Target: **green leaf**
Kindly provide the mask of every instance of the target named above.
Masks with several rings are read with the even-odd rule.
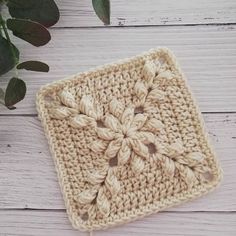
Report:
[[[17,48],[12,44],[11,44],[4,38],[0,35],[0,75],[4,74],[13,68],[18,63],[19,59],[19,52]],[[14,51],[15,56],[15,58],[13,54],[13,53]],[[13,52],[12,51],[13,49]]]
[[[110,24],[110,1],[108,0],[92,0],[93,7],[95,11],[95,12],[100,19],[105,24]]]
[[[27,61],[23,62],[17,65],[17,69],[23,69],[32,71],[43,72],[48,72],[49,70],[49,66],[45,63],[38,61]]]
[[[24,81],[18,78],[13,77],[9,82],[5,92],[5,105],[10,109],[11,109],[13,105],[20,101],[25,97],[26,91],[26,86]]]
[[[28,19],[38,22],[46,27],[52,26],[58,22],[60,16],[58,8],[54,0],[8,0],[7,7],[8,5],[10,15],[15,18]]]
[[[38,23],[32,21],[20,19],[8,19],[7,22],[7,27],[12,31],[14,35],[30,43],[35,46],[41,46],[46,44],[50,41],[51,37],[49,31],[42,25]]]

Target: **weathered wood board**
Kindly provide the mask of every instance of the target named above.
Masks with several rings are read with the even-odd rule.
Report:
[[[64,205],[60,191],[52,159],[49,150],[48,145],[39,121],[36,117],[0,117],[0,174],[0,208],[23,208],[46,209],[64,209]],[[235,176],[236,162],[235,154],[236,150],[236,114],[205,114],[204,117],[206,124],[225,173],[222,185],[212,193],[202,198],[175,208],[169,209],[179,211],[236,211],[236,180]]]
[[[236,213],[226,213],[228,212],[216,213],[212,212],[208,213],[200,212],[191,213],[187,212],[162,212],[144,218],[135,222],[134,222],[103,231],[92,232],[94,236],[117,236],[130,235],[141,236],[145,235],[154,236],[174,236],[178,235],[199,236],[213,235],[216,236],[235,236],[236,232],[235,223],[236,225]],[[80,232],[73,229],[64,211],[46,211],[6,210],[2,210],[0,213],[0,224],[1,236],[30,236],[34,235],[41,236],[88,236],[89,232]]]
[[[132,56],[154,47],[161,46],[168,46],[176,55],[195,95],[202,111],[207,112],[229,112],[236,111],[236,81],[235,77],[236,73],[236,26],[180,26],[176,27],[115,28],[81,29],[52,29],[52,40],[45,48],[35,48],[22,41],[17,41],[22,50],[22,60],[31,59],[35,59],[46,61],[50,66],[51,71],[48,73],[34,73],[26,71],[20,71],[20,77],[26,79],[28,90],[25,100],[17,105],[18,109],[11,111],[0,107],[0,114],[35,114],[35,95],[37,91],[41,86],[53,81],[58,80],[75,73],[84,71],[96,66],[116,61],[116,60]],[[10,78],[9,74],[4,77]]]
[[[173,25],[205,24],[236,23],[236,2],[232,0],[223,1],[225,0],[181,0],[177,1],[169,0],[148,0],[144,1],[140,0],[131,1],[121,0],[111,0],[111,26],[126,26]],[[61,10],[61,20],[55,27],[74,27],[103,26],[103,24],[96,16],[93,10],[91,1],[85,0],[76,1],[72,0],[63,1],[61,0],[57,0],[58,5]]]

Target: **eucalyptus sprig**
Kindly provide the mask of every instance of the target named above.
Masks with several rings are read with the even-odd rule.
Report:
[[[0,102],[9,109],[15,109],[14,105],[23,99],[26,93],[26,85],[24,81],[20,79],[18,70],[24,69],[32,71],[45,72],[49,72],[49,66],[43,62],[33,60],[21,62],[20,59],[20,53],[17,47],[12,43],[10,35],[13,35],[37,47],[47,44],[51,38],[50,34],[47,28],[57,23],[60,14],[57,6],[54,0],[0,0],[0,76],[13,69],[14,69],[15,75],[10,80],[5,91],[0,87]],[[110,0],[92,0],[92,4],[96,14],[104,24],[110,24]],[[10,18],[5,19],[2,14],[1,8],[4,4],[7,7],[9,12]],[[12,34],[8,34],[10,30]]]
[[[10,80],[5,91],[0,88],[0,102],[10,109],[15,109],[14,105],[25,97],[26,91],[26,84],[19,76],[18,70],[24,69],[33,71],[48,72],[49,70],[49,66],[42,62],[33,60],[22,62],[20,62],[20,53],[16,46],[12,43],[9,31],[11,31],[13,35],[24,40],[37,47],[47,44],[51,38],[50,34],[47,28],[55,24],[59,19],[59,10],[54,0],[8,0],[6,1],[0,0],[1,7],[4,3],[7,7],[11,18],[4,19],[1,10],[0,15],[0,76],[15,68],[15,75]]]

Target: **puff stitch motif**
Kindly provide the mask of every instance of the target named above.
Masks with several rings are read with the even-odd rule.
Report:
[[[167,48],[159,48],[135,57],[101,67],[43,87],[37,94],[37,109],[48,139],[50,148],[54,159],[68,214],[73,226],[81,230],[89,230],[102,229],[115,225],[124,223],[198,197],[212,190],[220,181],[222,173],[204,128],[203,121],[182,73],[173,54]]]

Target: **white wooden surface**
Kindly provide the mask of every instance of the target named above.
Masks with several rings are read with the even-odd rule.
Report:
[[[236,23],[236,0],[180,0],[182,1],[174,0],[135,0],[131,1],[123,0],[111,0],[111,6],[112,10],[111,23],[112,26],[132,26],[155,25],[180,25],[187,24],[185,25],[212,24],[221,24]],[[73,27],[102,26],[101,22],[97,20],[96,16],[92,8],[92,1],[86,0],[80,0],[79,2],[74,0],[59,0],[58,4],[61,10],[61,20],[56,27]]]
[[[117,227],[103,231],[99,231],[93,232],[93,235],[98,236],[109,236],[113,235],[118,236],[130,235],[135,236],[153,236],[160,235],[171,236],[175,235],[197,236],[205,236],[212,235],[216,236],[229,235],[235,235],[236,233],[235,227],[236,221],[236,215],[227,212],[217,213],[212,212],[208,213],[204,212],[198,212],[193,214],[188,212],[183,212],[179,213],[173,212],[171,213],[164,212],[150,216],[138,221],[130,223],[125,226]],[[64,211],[45,211],[39,210],[35,211],[13,210],[12,211],[6,210],[0,211],[0,215],[1,221],[0,220],[1,235],[12,236],[30,236],[34,235],[43,236],[86,236],[88,233],[79,232],[72,229],[70,224]]]
[[[0,202],[2,209],[28,208],[39,209],[64,209],[64,205],[61,196],[54,168],[53,162],[48,149],[46,140],[40,123],[36,117],[8,117],[7,120],[5,116],[0,118],[1,127],[0,128],[0,147],[1,151],[0,156],[1,165],[0,178],[1,182],[0,197]],[[183,206],[169,210],[182,211],[236,211],[236,189],[231,187],[236,185],[236,179],[233,178],[236,168],[236,161],[235,157],[236,149],[236,114],[204,114],[204,118],[212,141],[214,145],[222,165],[225,170],[225,177],[221,186],[214,192],[191,203],[184,204]]]
[[[53,164],[41,126],[36,116],[35,103],[35,93],[41,85],[87,69],[125,57],[131,56],[157,46],[168,46],[176,54],[187,77],[201,109],[204,113],[204,119],[212,141],[225,173],[223,182],[217,190],[202,198],[175,208],[169,209],[165,212],[150,216],[136,222],[105,231],[95,232],[95,235],[230,235],[236,235],[236,79],[236,0],[181,0],[177,1],[163,0],[132,1],[118,0],[111,0],[112,6],[111,27],[104,27],[96,17],[91,7],[91,1],[57,0],[61,13],[61,18],[59,23],[51,29],[52,41],[45,47],[39,49],[34,48],[20,40],[15,40],[21,49],[23,59],[39,59],[47,62],[51,69],[49,74],[23,72],[19,75],[27,81],[28,89],[26,99],[17,106],[17,110],[11,112],[0,106],[0,236],[21,235],[47,236],[66,235],[87,235],[73,230],[67,218],[64,205],[59,188]],[[10,79],[11,73],[3,77],[5,80]],[[0,85],[6,84],[2,78]]]
[[[2,113],[7,114],[35,114],[35,94],[39,87],[54,80],[61,79],[69,75],[86,70],[92,67],[115,61],[115,60],[136,55],[141,52],[157,46],[167,46],[174,51],[179,60],[182,67],[188,78],[193,91],[195,93],[202,111],[207,112],[229,112],[236,111],[236,81],[235,77],[236,73],[236,25],[218,26],[171,26],[159,27],[115,28],[94,28],[52,29],[52,41],[46,47],[40,48],[35,48],[22,41],[18,42],[22,50],[22,55],[23,59],[37,59],[45,61],[50,65],[50,73],[38,73],[20,72],[20,74],[27,82],[29,90],[25,100],[18,105],[18,109],[11,111],[3,108]]]

